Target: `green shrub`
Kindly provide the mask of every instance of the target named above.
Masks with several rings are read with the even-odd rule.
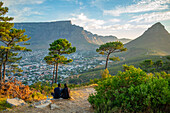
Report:
[[[120,72],[115,76],[107,79],[103,81],[98,82],[98,87],[94,88],[96,89],[96,93],[89,96],[88,100],[92,105],[95,108],[96,112],[106,113],[109,112],[160,112],[164,112],[168,111],[168,107],[170,104],[170,93],[168,79],[167,79],[168,74],[164,73],[158,73],[154,75],[152,74],[148,74],[140,69],[139,68],[137,69],[131,66],[131,67],[124,72]],[[167,76],[163,78],[162,76]]]
[[[109,70],[106,68],[105,70],[101,72],[101,78],[103,79],[105,79],[112,76],[109,74]]]
[[[11,105],[6,102],[7,98],[0,98],[0,111],[4,110],[8,108],[12,108]]]

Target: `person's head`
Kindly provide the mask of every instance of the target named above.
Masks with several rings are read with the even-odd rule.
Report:
[[[61,85],[62,84],[58,83],[58,87],[61,87]]]
[[[67,84],[65,82],[64,87],[67,88]]]

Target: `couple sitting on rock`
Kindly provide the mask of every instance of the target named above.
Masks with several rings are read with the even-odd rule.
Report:
[[[54,93],[51,93],[54,99],[58,99],[61,98],[66,99],[70,98],[69,92],[70,94],[70,89],[68,88],[66,83],[65,82],[64,87],[62,90],[61,85],[60,83],[59,83],[57,88],[54,89]]]

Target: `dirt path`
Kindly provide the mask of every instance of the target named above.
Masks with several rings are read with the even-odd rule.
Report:
[[[18,113],[92,113],[94,112],[91,106],[87,100],[90,93],[94,93],[95,92],[94,88],[82,88],[80,89],[75,89],[71,91],[71,95],[72,99],[69,100],[61,99],[52,100],[52,104],[53,103],[60,107],[57,110],[57,108],[53,110],[50,110],[50,106],[48,106],[44,108],[39,108],[29,107],[29,105],[25,106],[22,106],[11,109],[13,110],[7,111],[3,111],[3,113],[15,113],[13,112]]]

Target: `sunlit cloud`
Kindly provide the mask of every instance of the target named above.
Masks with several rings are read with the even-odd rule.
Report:
[[[136,16],[131,17],[134,18],[128,22],[144,23],[157,22],[165,20],[170,20],[170,11],[166,12],[156,12],[143,14]]]
[[[46,0],[0,0],[3,1],[5,6],[9,7],[10,6],[18,5],[21,4],[19,5],[30,4],[41,4]]]
[[[147,12],[150,11],[157,11],[164,10],[169,8],[168,3],[170,3],[170,0],[143,0],[141,1],[140,1],[135,4],[127,6],[117,6],[115,9],[111,10],[104,10],[104,14],[107,15],[120,16],[120,14],[131,13]]]
[[[71,23],[82,27],[86,30],[91,32],[95,34],[104,35],[112,35],[120,37],[126,33],[127,34],[132,34],[130,35],[134,37],[139,35],[135,34],[134,33],[135,30],[137,33],[137,30],[141,31],[141,30],[143,31],[149,27],[150,26],[151,26],[150,24],[144,25],[146,24],[134,25],[130,23],[124,24],[120,24],[121,20],[117,19],[103,20],[92,19],[87,17],[87,16],[82,13],[77,15],[73,14],[72,16],[74,17],[70,18],[69,19],[73,22]],[[127,35],[129,36],[131,36],[129,35]]]
[[[82,13],[78,15],[72,14],[73,17],[72,18],[68,18],[72,21],[72,23],[77,25],[82,26],[86,29],[88,30],[91,29],[97,29],[101,28],[101,26],[105,24],[105,21],[104,20],[90,19],[86,17],[88,16],[86,16]]]

